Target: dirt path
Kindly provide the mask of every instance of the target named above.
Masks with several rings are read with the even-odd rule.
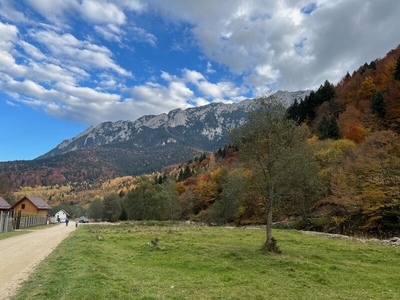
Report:
[[[39,230],[35,230],[29,233],[1,240],[0,241],[0,300],[8,299],[15,294],[20,286],[29,276],[40,262],[52,252],[55,247],[75,229],[75,223],[71,221],[68,227],[64,223],[45,229]]]

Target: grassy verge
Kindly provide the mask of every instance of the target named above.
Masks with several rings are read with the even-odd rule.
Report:
[[[1,232],[0,235],[0,240],[28,233],[35,230],[39,230],[48,228],[53,226],[57,226],[54,224],[51,224],[47,225],[40,225],[23,229],[6,232]]]
[[[28,233],[28,231],[11,231],[9,232],[1,232],[0,235],[0,240],[16,236]]]
[[[94,225],[81,226],[66,239],[39,267],[22,288],[15,299],[194,299],[400,299],[400,249],[305,235],[296,231],[275,230],[275,235],[283,254],[266,253],[259,250],[265,235],[264,230],[237,228],[197,227],[146,225],[136,223],[116,226]]]

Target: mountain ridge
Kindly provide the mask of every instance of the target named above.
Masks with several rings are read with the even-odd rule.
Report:
[[[83,132],[72,138],[65,140],[48,152],[35,159],[41,159],[48,158],[63,154],[72,151],[94,148],[132,140],[135,146],[139,146],[143,138],[143,134],[148,132],[147,128],[154,131],[158,131],[157,134],[159,141],[153,140],[154,145],[171,143],[186,144],[201,148],[208,151],[213,150],[225,142],[228,131],[235,126],[242,124],[245,120],[248,112],[255,108],[255,104],[254,99],[247,99],[240,102],[231,104],[220,103],[213,103],[199,107],[193,107],[183,110],[179,108],[157,115],[146,115],[141,117],[134,121],[123,121],[121,120],[114,122],[109,121],[101,123],[95,127],[91,126]],[[311,92],[309,91],[298,91],[294,92],[278,91],[274,95],[283,102],[285,106],[289,106],[294,100],[303,98]]]

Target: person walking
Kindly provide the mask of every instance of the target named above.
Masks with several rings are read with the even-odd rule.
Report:
[[[65,222],[66,224],[66,226],[68,226],[69,220],[67,218]]]

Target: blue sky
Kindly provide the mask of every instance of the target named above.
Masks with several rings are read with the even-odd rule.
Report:
[[[105,121],[134,120],[144,115],[155,115],[179,108],[183,109],[215,102],[231,103],[262,95],[272,90],[297,90],[314,89],[327,80],[335,84],[349,71],[350,73],[366,62],[382,57],[400,43],[400,2],[393,0],[318,0],[314,1],[292,0],[205,0],[199,1],[177,0],[0,0],[0,161],[23,160],[33,159],[57,146],[62,140],[74,137],[88,127]]]

